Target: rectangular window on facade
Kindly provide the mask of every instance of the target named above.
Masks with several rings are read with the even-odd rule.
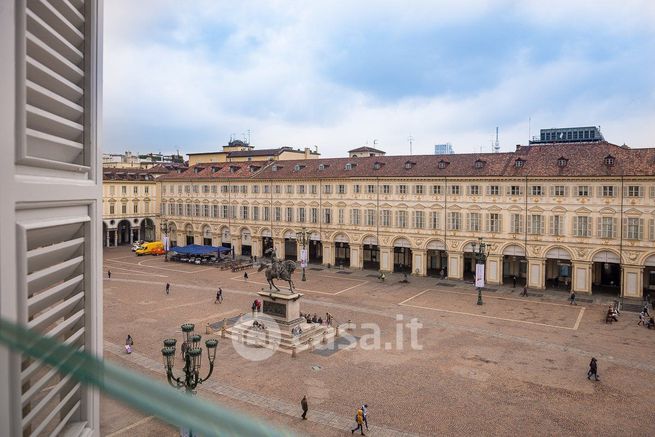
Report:
[[[332,221],[332,217],[331,210],[330,208],[326,208],[322,211],[324,211],[324,224],[330,224]]]
[[[386,227],[390,227],[391,225],[391,211],[389,210],[381,210],[381,217],[380,222],[381,226]]]
[[[197,217],[198,215],[199,217],[201,212],[200,209],[200,205],[198,204],[194,204],[193,207],[193,215]]]
[[[232,220],[236,220],[238,216],[238,210],[236,205],[232,205],[231,207],[230,205],[230,216]]]
[[[369,194],[375,194],[375,185],[370,184],[366,186],[366,193]]]
[[[337,185],[337,193],[340,194],[345,194],[346,192],[346,186],[344,184],[341,184]]]
[[[239,186],[235,185],[232,185],[230,188],[230,192],[234,194],[238,194],[239,190]]]
[[[441,195],[442,193],[442,186],[440,185],[432,185],[431,188],[431,194],[434,195]]]
[[[326,194],[331,194],[332,192],[332,185],[327,184],[329,185],[323,185],[323,193]]]
[[[397,194],[402,195],[406,195],[407,193],[407,185],[402,184],[397,186]]]
[[[356,184],[353,186],[353,190],[355,194],[359,194],[361,191],[361,186],[360,184]]]
[[[269,194],[270,192],[270,185],[264,185],[263,188],[263,193],[265,194]]]
[[[496,213],[489,213],[487,217],[487,231],[493,233],[497,233],[501,232],[501,218],[500,214]]]
[[[598,229],[597,234],[599,238],[607,239],[611,239],[616,238],[616,228],[617,230],[616,223],[617,219],[612,217],[600,217],[598,220]]]
[[[415,229],[423,229],[425,226],[425,215],[424,211],[414,211],[413,213],[414,217],[413,224]]]
[[[253,206],[252,211],[252,220],[255,221],[259,221],[259,206]]]
[[[149,195],[149,188],[150,187],[146,186],[145,185],[144,190],[145,195]]]
[[[317,194],[317,185],[311,185],[310,188],[310,194]]]
[[[138,214],[138,203],[135,202],[133,205],[133,212],[134,214]]]
[[[351,224],[356,226],[360,225],[360,210],[358,209],[351,209]]]
[[[577,197],[590,197],[591,189],[589,186],[584,185],[582,186],[577,186],[576,189],[576,193]]]
[[[177,203],[177,208],[178,216],[183,216],[184,214],[184,204],[179,203],[178,205]]]
[[[414,185],[414,194],[417,195],[423,195],[424,193],[424,186],[422,185]]]
[[[507,194],[511,196],[519,196],[523,194],[523,187],[519,185],[514,185],[507,187],[508,189]]]
[[[639,218],[624,218],[624,238],[631,240],[643,240],[643,236],[644,220]]]
[[[554,215],[550,217],[549,234],[555,236],[562,236],[564,227],[563,222],[564,224],[564,217],[561,215]]]
[[[121,206],[121,212],[122,214],[126,214],[127,212],[127,206],[124,202]]]
[[[565,197],[566,195],[566,187],[562,185],[557,185],[559,186],[555,186],[551,187],[552,191],[552,196],[555,197]]]
[[[649,219],[649,240],[651,241],[655,241],[655,219]]]
[[[247,185],[241,185],[240,188],[240,193],[242,194],[246,194],[248,193],[248,189]]]
[[[496,185],[491,185],[489,186],[488,187],[488,191],[489,195],[494,196],[499,196],[500,194],[500,186]]]
[[[286,191],[285,189],[286,194],[293,194],[293,185],[286,185]]]
[[[407,211],[402,210],[400,211],[396,211],[396,227],[401,228],[406,228],[407,226]]]
[[[338,212],[337,224],[344,224],[345,222],[345,212],[344,208],[338,208],[337,212]]]
[[[113,185],[109,187],[109,193],[111,196],[115,195],[115,185],[114,187]]]
[[[285,221],[288,222],[292,222],[293,220],[293,209],[292,207],[288,207],[286,208],[285,217]]]
[[[615,186],[603,186],[602,189],[602,197],[615,197]]]
[[[441,229],[440,222],[440,218],[441,214],[439,212],[433,211],[431,212],[430,213],[430,229]]]
[[[458,185],[450,185],[449,188],[449,194],[452,195],[460,195],[460,186]]]
[[[277,194],[281,194],[281,185],[275,185],[274,188],[274,193]]]
[[[208,194],[210,191],[210,189],[209,185],[204,185],[203,184],[202,189],[203,194]]]
[[[190,217],[191,216],[193,215],[192,206],[191,204],[186,204],[185,207],[185,215]]]
[[[297,186],[298,194],[305,194],[305,185],[299,185]]]
[[[534,185],[530,187],[530,192],[532,196],[542,196],[543,194],[543,187],[540,185]]]
[[[626,196],[624,197],[630,197],[634,198],[643,197],[642,186],[631,185],[630,186],[624,187],[625,191],[624,195]]]
[[[365,225],[368,226],[375,226],[375,217],[376,213],[374,209],[366,209],[365,212]]]
[[[573,232],[574,236],[579,237],[591,237],[592,218],[587,216],[574,216],[573,219]]]
[[[536,235],[543,235],[544,231],[544,220],[542,215],[532,214],[528,216],[528,233]]]
[[[260,189],[259,185],[254,185],[251,187],[251,191],[253,194],[257,194],[259,193],[259,189]]]
[[[241,219],[244,220],[249,220],[249,207],[247,206],[242,206],[241,209]]]
[[[305,208],[303,207],[299,208],[298,208],[297,212],[298,216],[298,220],[300,223],[304,223],[306,220],[305,212]]]
[[[386,184],[382,185],[382,190],[383,194],[390,194],[391,190],[390,185]]]
[[[461,230],[461,213],[459,212],[449,212],[448,215],[448,230],[454,230],[456,231]]]
[[[226,205],[221,205],[221,210],[220,208],[221,213],[220,218],[225,219],[229,218],[228,217],[228,206]]]
[[[510,221],[510,233],[516,234],[525,232],[524,231],[524,218],[523,214],[518,214],[514,213],[516,214],[511,214]]]
[[[472,232],[479,232],[480,230],[480,213],[468,213],[467,216],[467,231]]]
[[[318,223],[318,208],[311,208],[310,211],[310,219],[311,223]]]
[[[480,193],[480,186],[478,185],[469,185],[468,188],[469,193],[468,194],[472,196],[478,196]]]
[[[277,222],[280,222],[281,220],[281,207],[274,207],[274,215],[273,220]]]
[[[271,217],[270,212],[270,207],[268,206],[264,206],[263,209],[263,220],[268,222],[268,220],[269,222]]]
[[[205,204],[205,205],[202,206],[202,213],[203,217],[208,217],[210,212],[210,205]]]
[[[193,185],[193,193],[198,193],[199,191],[199,186],[197,185]]]
[[[116,214],[115,213],[115,208],[114,204],[110,204],[109,210],[109,214],[112,215]]]
[[[121,194],[126,195],[127,193],[127,187],[125,186],[121,186]]]
[[[177,185],[177,190],[178,194],[182,194],[183,190],[183,189],[182,185]]]
[[[219,217],[219,205],[212,205],[212,217],[217,218]]]

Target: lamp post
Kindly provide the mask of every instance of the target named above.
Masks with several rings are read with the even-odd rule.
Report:
[[[484,285],[484,276],[485,264],[487,255],[485,252],[486,248],[486,244],[482,241],[482,237],[478,237],[478,243],[472,243],[472,247],[476,258],[476,273],[475,278],[476,286],[478,294],[477,305],[483,305],[482,294],[482,289]]]
[[[168,262],[168,247],[169,243],[168,236],[168,226],[167,219],[166,221],[165,219],[161,221],[160,226],[161,232],[165,234],[164,242],[165,258],[165,262]]]
[[[306,272],[305,274],[306,269],[307,259],[306,260],[307,254],[306,249],[307,237],[307,233],[306,228],[303,227],[301,231],[296,234],[299,236],[302,246],[301,261],[302,271],[302,275],[301,280],[306,282]]]
[[[173,338],[165,339],[163,342],[164,346],[161,350],[168,383],[175,388],[184,388],[187,393],[193,395],[195,390],[198,385],[209,379],[213,372],[218,342],[215,338],[204,341],[207,349],[207,354],[210,368],[206,377],[200,379],[199,375],[201,364],[202,348],[200,347],[201,335],[194,333],[195,324],[187,323],[180,326],[183,334],[183,339],[187,346],[184,352],[184,360],[185,364],[183,369],[184,375],[176,378],[173,374],[173,370],[176,352],[176,346],[177,340]],[[194,435],[189,429],[189,437]]]

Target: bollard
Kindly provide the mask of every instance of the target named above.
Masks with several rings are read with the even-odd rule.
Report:
[[[294,345],[292,349],[291,356],[292,358],[296,358],[296,346]]]
[[[211,334],[212,332],[211,328],[209,323],[206,323],[206,334]]]
[[[226,338],[226,329],[224,324],[221,329],[221,336],[222,338]]]
[[[339,327],[338,325],[335,329],[336,329],[335,333],[335,337],[339,337],[340,336]]]
[[[326,334],[328,333],[324,332],[322,340],[322,344],[327,344],[327,339]]]

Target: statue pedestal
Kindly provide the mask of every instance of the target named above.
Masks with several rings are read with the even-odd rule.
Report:
[[[300,301],[303,295],[299,293],[287,294],[289,293],[267,292],[261,291],[257,293],[261,297],[263,302],[262,309],[263,314],[273,318],[279,325],[281,330],[290,330],[297,325],[304,321],[300,316]]]

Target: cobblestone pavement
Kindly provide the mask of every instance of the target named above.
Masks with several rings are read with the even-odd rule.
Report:
[[[521,433],[528,435],[651,435],[655,432],[649,400],[655,388],[655,332],[636,325],[635,314],[623,313],[618,324],[604,324],[605,296],[577,306],[568,305],[566,292],[541,291],[526,298],[517,297],[520,290],[503,287],[484,293],[485,305],[475,306],[476,294],[471,284],[427,278],[410,278],[410,284],[400,284],[398,275],[388,275],[384,284],[360,270],[343,276],[327,269],[320,271],[308,270],[306,283],[295,277],[297,288],[304,290],[301,311],[322,314],[329,311],[341,323],[351,320],[357,326],[350,332],[360,339],[357,347],[325,356],[305,351],[294,358],[280,352],[263,362],[250,361],[238,354],[229,340],[220,339],[216,370],[199,395],[304,435],[346,435],[357,405],[368,402],[371,435],[436,434],[460,435]],[[104,310],[106,358],[163,380],[160,351],[162,339],[173,336],[180,338],[179,324],[191,320],[205,338],[205,325],[249,311],[251,303],[262,286],[262,274],[251,270],[246,283],[241,274],[200,266],[164,262],[162,258],[149,257],[137,258],[122,248],[105,250],[105,267],[112,270],[112,280],[105,280]],[[103,436],[139,421],[137,435],[147,435],[152,428],[160,430],[159,435],[175,435],[174,429],[153,419],[129,415],[119,424],[105,422],[118,407],[107,403],[103,409]],[[593,383],[584,378],[591,355],[599,359],[601,382]],[[408,322],[414,317],[423,325],[418,334],[419,349],[412,349]],[[299,400],[306,394],[310,403],[309,421],[299,421]],[[135,338],[135,354],[123,355],[120,346],[128,332]],[[213,303],[217,286],[224,288],[224,304]],[[379,348],[371,334],[374,330],[365,324],[377,325],[380,335]],[[171,282],[171,295],[164,295],[164,283]]]

